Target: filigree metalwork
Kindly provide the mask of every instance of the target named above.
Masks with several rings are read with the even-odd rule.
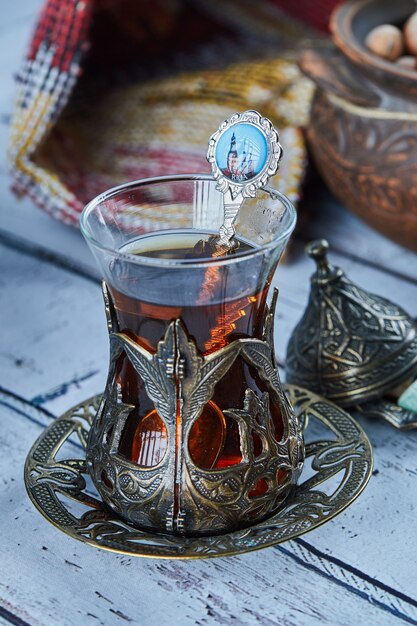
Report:
[[[273,355],[273,320],[276,297],[266,317],[264,339],[239,339],[208,355],[200,354],[179,319],[170,323],[154,354],[123,333],[118,333],[109,294],[103,286],[110,333],[110,371],[105,393],[90,433],[87,449],[87,457],[90,474],[103,500],[121,516],[138,527],[179,534],[212,534],[233,530],[272,513],[287,496],[300,475],[304,456],[302,436],[292,408],[282,391]],[[224,410],[224,415],[237,422],[240,435],[242,460],[231,467],[205,469],[197,466],[189,451],[190,431],[213,395],[215,386],[229,370],[238,357],[255,368],[269,390],[260,397],[247,389],[244,405],[240,410]],[[154,467],[144,467],[130,461],[118,453],[122,431],[132,406],[123,403],[117,389],[115,367],[117,360],[124,353],[143,382],[148,396],[164,424],[167,434],[167,449],[162,460]],[[285,432],[279,442],[272,436],[272,419],[269,405],[271,401],[280,409]],[[259,436],[263,444],[262,453],[255,459],[252,452],[252,431]],[[252,495],[258,480],[266,480],[267,492],[257,497]]]
[[[328,245],[326,241],[317,241],[309,245],[306,252],[317,261],[317,270],[312,279],[310,298],[305,312],[290,339],[287,350],[287,380],[294,384],[301,385],[323,395],[342,406],[354,406],[381,396],[417,373],[417,328],[414,320],[400,307],[381,297],[368,293],[350,281],[341,270],[330,265],[326,256]]]
[[[372,471],[372,450],[369,441],[360,426],[343,410],[306,390],[288,385],[285,390],[295,410],[299,424],[305,428],[306,458],[311,460],[312,472],[302,473],[301,480],[274,515],[245,529],[227,534],[194,538],[155,533],[135,529],[104,504],[88,483],[89,479],[85,458],[86,436],[101,403],[101,397],[97,396],[73,408],[43,431],[29,453],[25,467],[25,484],[32,502],[47,520],[72,537],[93,546],[128,555],[158,558],[196,558],[219,557],[251,551],[274,545],[296,537],[327,522],[351,504],[366,486]],[[249,393],[245,409],[253,419],[254,413],[266,399],[256,400],[257,408],[250,406],[254,400]],[[261,428],[257,431],[267,439],[271,436]],[[250,459],[251,451],[249,447],[245,452]]]

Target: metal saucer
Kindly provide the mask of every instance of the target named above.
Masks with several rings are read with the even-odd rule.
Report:
[[[93,486],[86,469],[85,450],[89,429],[101,396],[96,396],[74,407],[47,427],[33,445],[26,460],[24,478],[27,491],[34,505],[48,521],[73,538],[96,547],[126,555],[156,558],[179,558],[186,559],[230,556],[268,547],[297,537],[329,521],[352,503],[366,486],[373,468],[373,455],[371,445],[365,433],[355,420],[341,408],[302,388],[286,385],[285,390],[303,427],[306,444],[306,463],[299,483],[281,507],[273,516],[248,528],[227,534],[206,537],[190,538],[144,532],[126,524],[102,503]]]

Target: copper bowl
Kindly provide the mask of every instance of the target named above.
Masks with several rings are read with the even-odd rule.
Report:
[[[413,0],[352,0],[342,5],[333,12],[331,19],[333,45],[304,51],[299,60],[302,71],[314,81],[317,87],[312,105],[310,122],[307,135],[310,151],[325,182],[339,200],[373,227],[397,242],[417,251],[417,72],[405,69],[368,53],[364,43],[367,33],[378,24],[389,23],[401,26],[417,7]]]

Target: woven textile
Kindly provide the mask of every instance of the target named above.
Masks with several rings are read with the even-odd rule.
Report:
[[[280,130],[285,152],[281,173],[274,182],[285,193],[297,201],[305,162],[305,151],[301,127],[306,122],[311,93],[311,84],[300,75],[294,60],[296,47],[306,32],[298,23],[285,19],[272,0],[261,3],[254,14],[253,3],[242,1],[238,6],[231,0],[221,2],[200,0],[143,0],[140,4],[135,0],[48,0],[40,16],[25,64],[20,74],[17,99],[12,126],[10,149],[14,190],[19,194],[26,194],[56,218],[75,225],[85,202],[105,189],[128,180],[163,174],[209,172],[205,157],[208,137],[223,119],[236,111],[255,108],[270,118]]]

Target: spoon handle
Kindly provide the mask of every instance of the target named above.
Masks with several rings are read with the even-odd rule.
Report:
[[[235,235],[234,223],[236,219],[243,200],[242,193],[233,199],[229,190],[224,195],[224,218],[223,223],[219,230],[220,237],[217,243],[218,246],[224,246],[228,248],[232,247],[232,241]]]

